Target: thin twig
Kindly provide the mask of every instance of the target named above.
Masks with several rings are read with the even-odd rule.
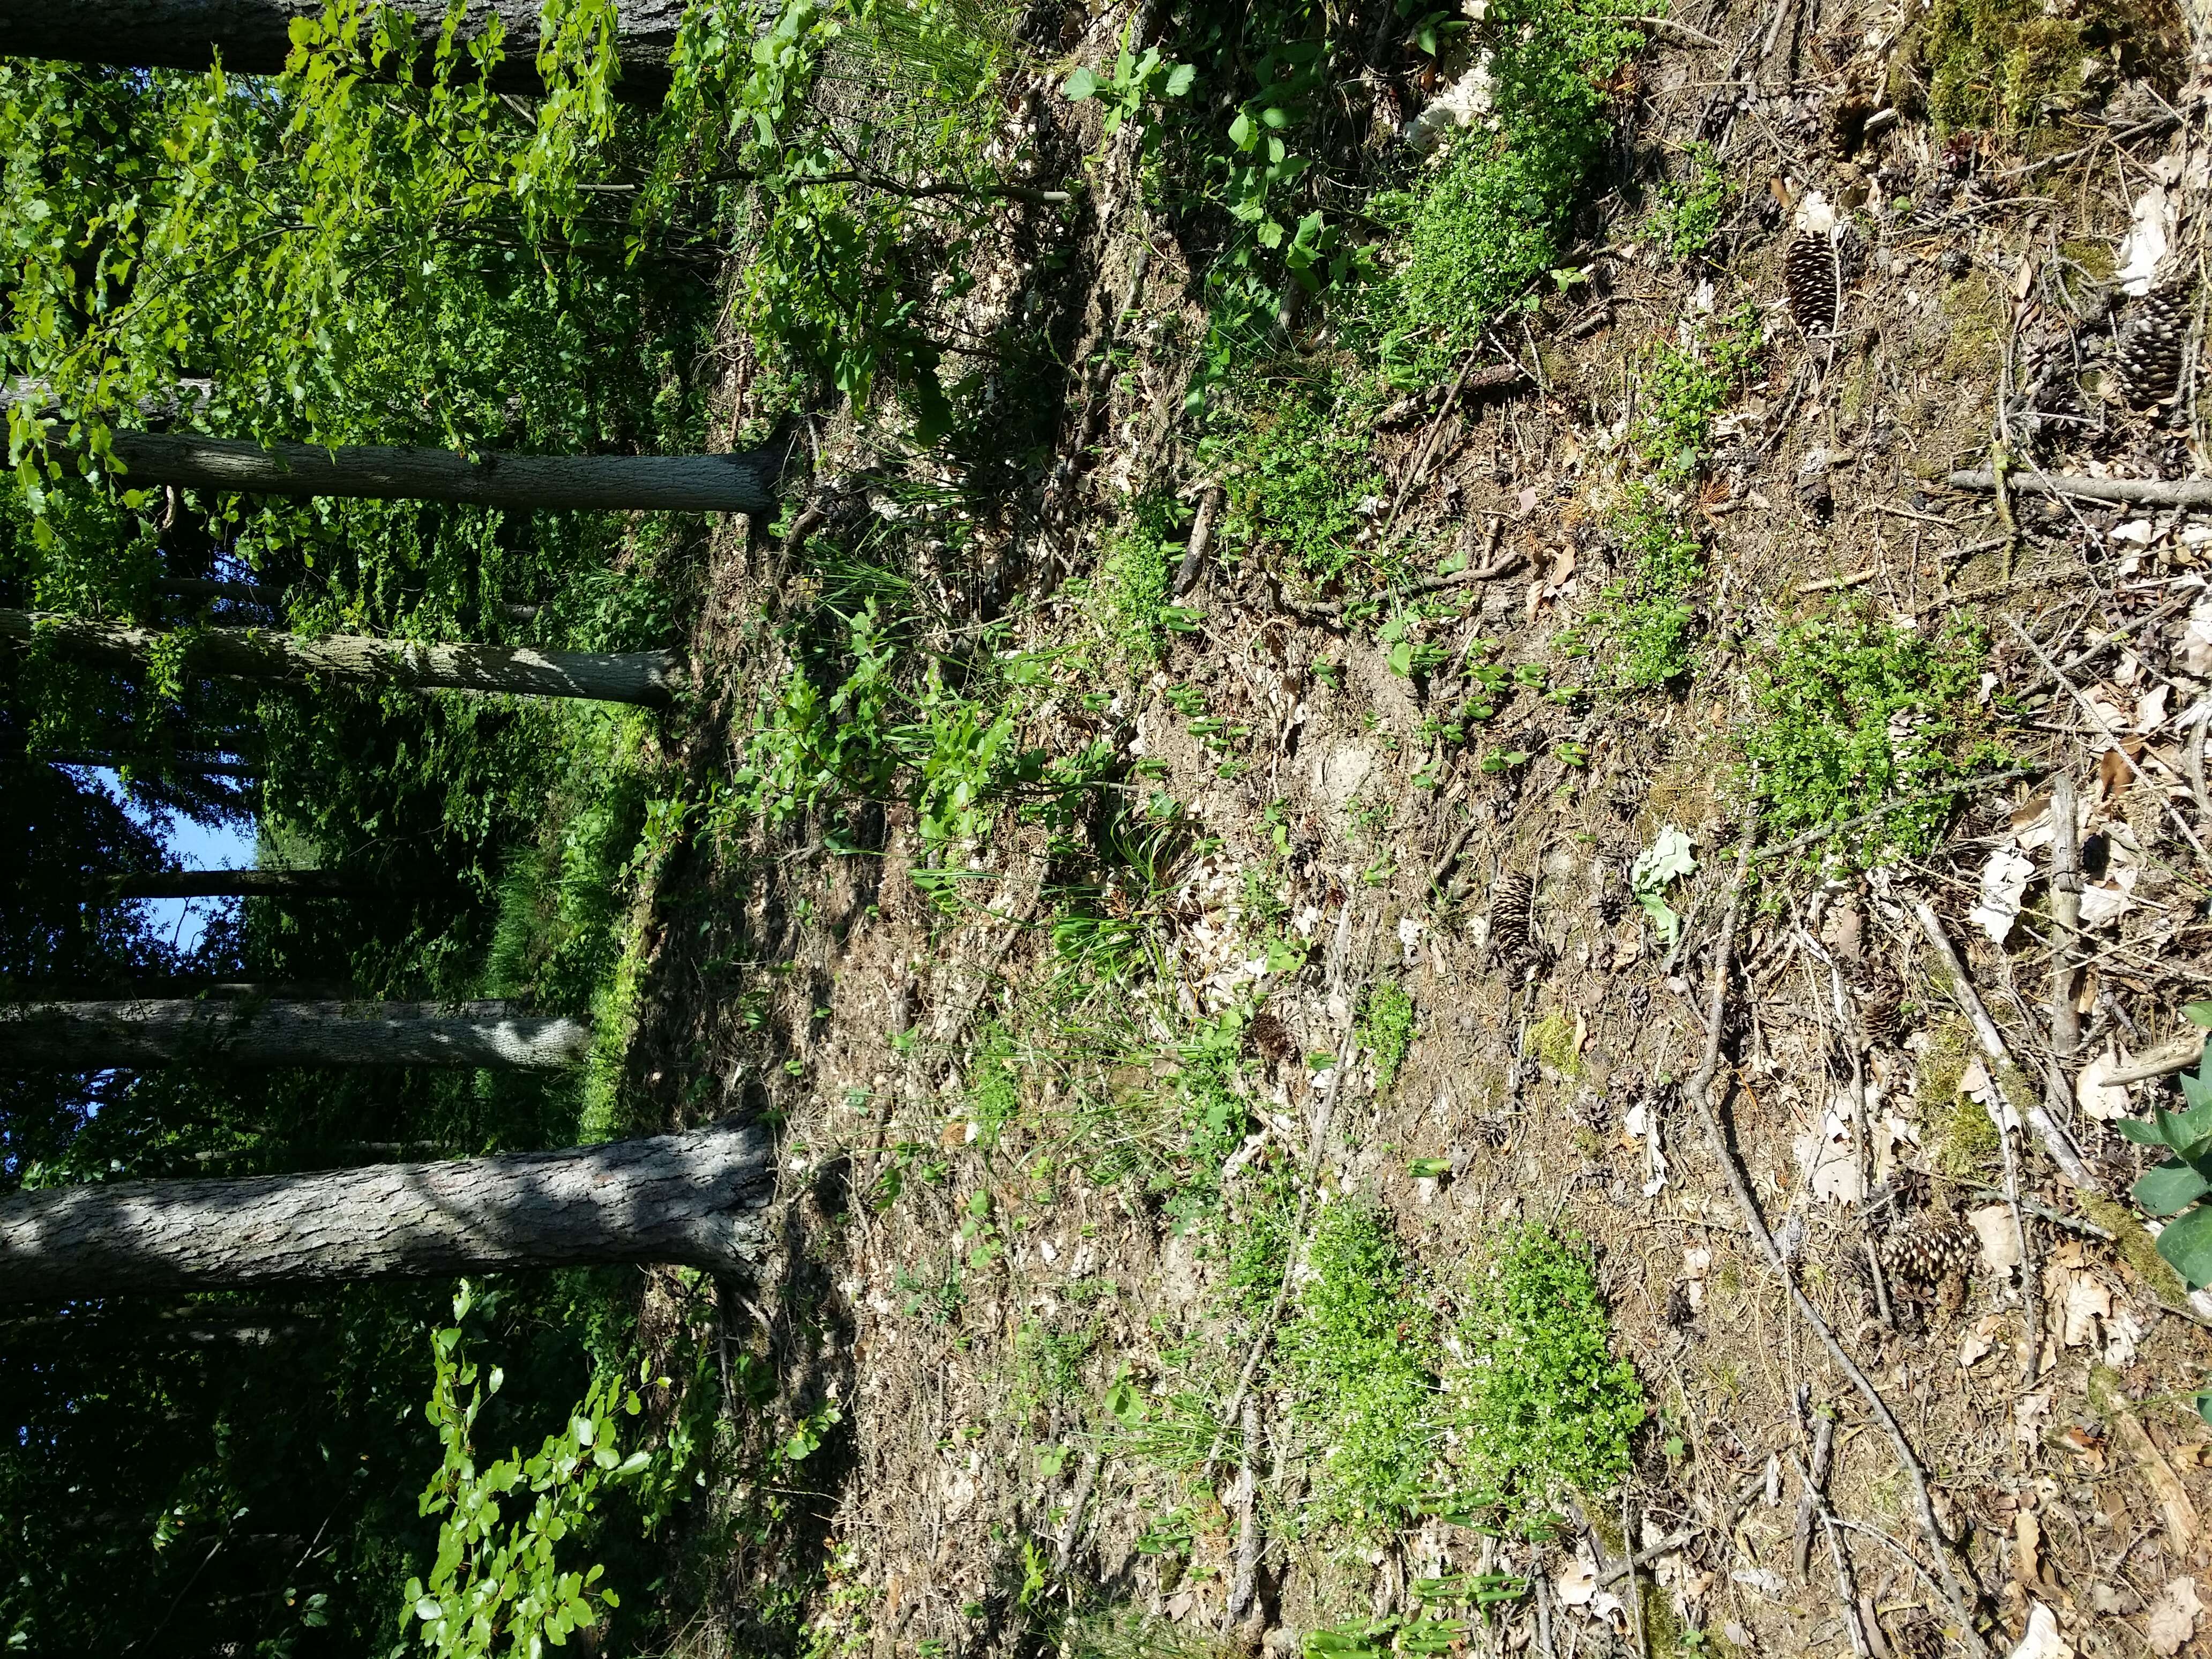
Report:
[[[1988,1013],[1932,908],[1923,900],[1914,900],[1910,907],[1947,977],[1954,997],[1966,1014],[1983,1052],[1996,1071],[1996,1082],[2002,1095],[2009,1099],[2016,1093],[2026,1101],[2024,1114],[2055,1163],[2078,1189],[2101,1194],[2103,1187],[2027,1082]],[[2005,1087],[2008,1078],[2018,1085],[2016,1091]]]
[[[1923,1470],[1909,1439],[1883,1397],[1845,1349],[1791,1274],[1764,1219],[1747,1178],[1727,1139],[1712,1094],[1725,1016],[1729,972],[1754,849],[1754,826],[1746,825],[1733,889],[1713,960],[1708,999],[1706,1048],[1703,1059],[1684,1096],[1701,1117],[1714,1158],[1721,1166],[1750,1235],[1770,1270],[1782,1282],[1799,1315],[1852,1383],[1893,1444],[1900,1471],[1905,1475],[1915,1516],[1944,1579],[1943,1598],[1959,1625],[1959,1637],[1976,1659],[1990,1659],[1990,1650],[1972,1624],[1968,1594],[1951,1559],[1951,1544],[1937,1520]]]
[[[1982,491],[2070,495],[2079,499],[2135,505],[2189,507],[2212,507],[2212,479],[2167,480],[2104,479],[2069,475],[2023,478],[2007,475],[2001,483],[1993,471],[1954,471],[1945,480],[1951,488]]]
[[[2015,619],[2008,616],[2006,623],[2045,668],[2077,702],[2090,722],[2116,750],[2121,747],[2119,733],[2114,732],[2101,710],[2081,691]],[[2212,857],[2161,789],[2155,792],[2163,808],[2186,842],[2209,869],[2212,869]]]

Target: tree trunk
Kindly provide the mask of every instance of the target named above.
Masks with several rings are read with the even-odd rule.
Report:
[[[736,1273],[760,1261],[770,1239],[763,1214],[775,1183],[770,1133],[758,1126],[720,1126],[567,1151],[434,1163],[375,1165],[319,1174],[236,1179],[106,1182],[21,1192],[0,1198],[0,1301],[21,1303],[139,1291],[208,1290],[630,1262],[673,1263]]]
[[[157,774],[189,772],[210,776],[258,778],[264,768],[257,762],[226,760],[209,756],[182,755],[140,757],[99,751],[77,751],[40,754],[29,757],[40,763],[118,770],[125,767]]]
[[[429,1066],[553,1071],[580,1062],[591,1044],[590,1026],[571,1019],[513,1017],[500,1005],[204,1000],[142,998],[133,1000],[18,1003],[0,1007],[0,1070],[50,1069],[88,1070],[158,1066],[179,1060],[211,1060],[234,1066]]]
[[[287,1312],[251,1309],[204,1307],[156,1313],[42,1315],[0,1321],[0,1355],[47,1358],[70,1352],[147,1351],[180,1346],[260,1346],[313,1331],[314,1322]]]
[[[425,447],[273,445],[180,433],[113,431],[112,446],[131,487],[163,483],[229,492],[457,502],[514,509],[591,509],[769,514],[783,453],[776,446],[737,453],[667,456],[485,454],[475,461],[453,451]]]
[[[118,876],[111,879],[108,890],[118,899],[227,897],[233,896],[325,898],[350,896],[376,890],[374,884],[340,872],[315,870],[237,870],[173,872]]]
[[[0,0],[0,38],[10,55],[147,68],[207,69],[218,52],[232,73],[273,75],[282,71],[290,48],[289,26],[295,18],[320,15],[321,0]],[[684,8],[684,0],[617,0],[617,53],[623,69],[618,89],[627,99],[659,101],[670,84],[667,64]],[[469,0],[463,36],[479,34],[495,14],[506,24],[503,58],[491,81],[499,90],[527,94],[541,88],[534,64],[539,44],[539,0]],[[446,0],[384,0],[392,9],[416,19],[417,34],[434,40],[447,11]]]
[[[156,583],[153,591],[158,597],[275,605],[282,602],[283,590],[278,586],[254,583],[201,579],[177,579]]]
[[[346,635],[317,638],[255,629],[209,629],[189,634],[181,662],[187,672],[257,679],[301,681],[319,677],[492,694],[557,696],[662,706],[671,702],[684,676],[683,661],[672,651],[596,653],[477,645],[438,645]],[[34,637],[85,656],[137,666],[164,636],[161,631],[71,617],[0,609],[0,639],[29,643]]]

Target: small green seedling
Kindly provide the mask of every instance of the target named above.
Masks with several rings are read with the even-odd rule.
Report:
[[[1632,867],[1630,882],[1632,891],[1663,941],[1671,948],[1680,939],[1683,919],[1668,904],[1665,896],[1668,887],[1674,879],[1692,874],[1698,868],[1690,838],[1678,827],[1669,823],[1661,830],[1653,846],[1638,857]]]

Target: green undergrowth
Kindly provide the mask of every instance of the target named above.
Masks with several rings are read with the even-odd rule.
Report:
[[[1323,1209],[1315,1226],[1296,1318],[1279,1335],[1281,1364],[1293,1388],[1297,1428],[1316,1453],[1307,1522],[1318,1537],[1338,1530],[1362,1538],[1395,1531],[1413,1518],[1427,1490],[1441,1429],[1437,1372],[1441,1355],[1434,1334],[1435,1318],[1420,1297],[1384,1214],[1357,1200],[1339,1200]]]
[[[1367,424],[1378,404],[1382,388],[1367,378],[1326,374],[1240,382],[1216,415],[1204,450],[1221,471],[1227,488],[1227,511],[1220,538],[1230,547],[1254,544],[1305,588],[1321,588],[1340,580],[1364,590],[1386,584],[1395,572],[1385,551],[1362,544],[1376,501],[1387,499],[1388,485],[1370,453]]]
[[[683,834],[688,811],[677,794],[657,794],[677,782],[646,755],[655,722],[641,710],[612,710],[588,703],[561,710],[557,766],[537,835],[514,852],[496,890],[497,912],[482,979],[485,994],[522,1002],[545,1012],[590,1017],[593,1040],[574,1083],[580,1140],[596,1142],[646,1125],[631,1121],[623,1102],[624,1072],[636,1023],[643,950],[665,856]]]
[[[1669,252],[1680,261],[1697,258],[1710,252],[1734,190],[1711,144],[1699,139],[1689,145],[1682,172],[1661,182],[1653,225]]]
[[[1712,448],[1714,422],[1757,365],[1763,348],[1763,333],[1754,309],[1747,303],[1733,315],[1696,328],[1686,341],[1661,341],[1646,365],[1638,391],[1640,410],[1635,441],[1644,464],[1660,478],[1676,481],[1692,477],[1701,471]]]
[[[1371,1053],[1376,1068],[1376,1090],[1378,1097],[1389,1092],[1410,1051],[1416,1031],[1413,1001],[1402,986],[1392,981],[1376,985],[1366,999],[1358,1029],[1359,1042]]]
[[[1528,1532],[1544,1530],[1559,1504],[1571,1494],[1597,1495],[1617,1484],[1629,1470],[1629,1439],[1645,1418],[1641,1391],[1630,1363],[1610,1354],[1610,1322],[1589,1255],[1576,1238],[1525,1226],[1496,1237],[1472,1281],[1457,1333],[1463,1363],[1450,1378],[1458,1438],[1455,1451],[1455,1504]]]
[[[1938,842],[1964,791],[1942,792],[1945,783],[2009,763],[2012,756],[1991,734],[1992,718],[1978,702],[1987,643],[1977,623],[1955,617],[1929,634],[1884,622],[1861,607],[1839,607],[1784,627],[1752,666],[1753,717],[1738,735],[1768,834],[1778,840],[1879,811],[1892,797],[1936,791],[1928,799],[1899,806],[1851,834],[1833,838],[1808,855],[1809,860],[1863,868],[1887,856],[1923,854]]]
[[[1092,614],[1102,641],[1097,664],[1107,675],[1147,673],[1164,659],[1172,635],[1193,629],[1196,613],[1171,603],[1171,588],[1187,544],[1185,512],[1174,499],[1156,492],[1137,499],[1125,521],[1109,534],[1092,592],[1098,602]]]
[[[1455,138],[1441,166],[1415,191],[1404,226],[1405,260],[1396,279],[1405,330],[1447,351],[1459,351],[1560,264],[1571,217],[1589,188],[1607,143],[1612,91],[1644,44],[1641,33],[1627,21],[1642,9],[1615,0],[1507,0],[1491,6],[1476,37],[1489,50],[1490,114]]]
[[[1680,339],[1659,342],[1644,364],[1636,390],[1638,410],[1631,433],[1639,477],[1632,480],[1607,521],[1609,537],[1620,551],[1620,567],[1571,636],[1571,647],[1593,658],[1597,682],[1622,693],[1648,693],[1681,686],[1696,671],[1697,592],[1706,576],[1705,547],[1692,523],[1689,497],[1711,455],[1715,422],[1757,365],[1764,343],[1756,315],[1748,306],[1727,318],[1687,329]]]
[[[1612,518],[1609,529],[1622,554],[1622,572],[1601,589],[1597,601],[1577,633],[1577,644],[1593,657],[1600,679],[1622,692],[1654,692],[1686,680],[1693,668],[1698,611],[1694,596],[1705,574],[1705,546],[1664,498],[1650,486],[1637,485]]]

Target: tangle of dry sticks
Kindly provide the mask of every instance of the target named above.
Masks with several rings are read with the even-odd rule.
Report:
[[[1712,1089],[1718,1068],[1735,945],[1757,837],[1755,821],[1745,825],[1734,882],[1711,966],[1706,1010],[1706,1042],[1699,1066],[1682,1093],[1701,1119],[1716,1162],[1720,1165],[1757,1249],[1787,1291],[1797,1311],[1867,1403],[1868,1411],[1889,1437],[1909,1488],[1916,1516],[1936,1565],[1960,1640],[1977,1659],[1990,1659],[1990,1651],[1975,1627],[1970,1609],[1972,1599],[1959,1577],[1950,1544],[1936,1519],[1923,1468],[1903,1429],[1876,1388],[1838,1340],[1831,1328],[1800,1288],[1767,1228],[1747,1179],[1724,1133]]]

